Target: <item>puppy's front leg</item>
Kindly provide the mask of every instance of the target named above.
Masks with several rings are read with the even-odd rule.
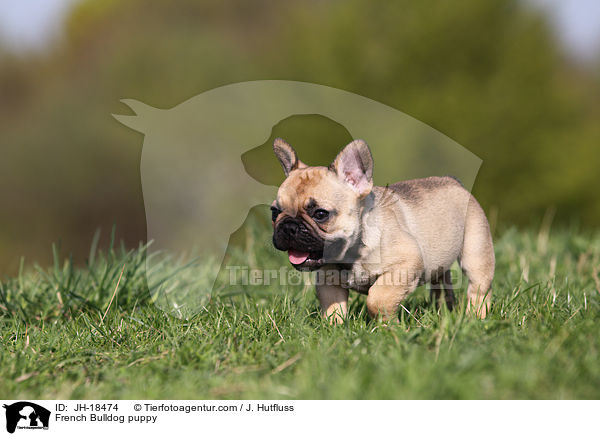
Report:
[[[375,282],[368,291],[367,302],[367,308],[370,316],[373,318],[381,317],[383,321],[392,321],[397,320],[397,311],[401,301],[405,299],[407,295],[414,291],[417,286],[423,269],[415,266],[398,266],[397,268],[383,273]]]
[[[316,289],[322,312],[324,317],[332,324],[341,324],[343,323],[348,311],[347,306],[349,293],[349,289],[345,289],[338,285],[326,284],[325,269],[317,271],[317,282]]]

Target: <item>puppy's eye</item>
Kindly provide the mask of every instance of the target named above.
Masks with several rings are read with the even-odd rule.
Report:
[[[277,209],[277,208],[273,206],[271,207],[272,217],[272,221],[274,222],[277,218],[278,216],[281,212],[281,210]]]
[[[323,209],[318,209],[314,212],[313,216],[314,220],[318,222],[322,222],[326,220],[329,216],[329,212]]]

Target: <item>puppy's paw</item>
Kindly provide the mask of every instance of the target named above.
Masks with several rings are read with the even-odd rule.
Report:
[[[330,325],[340,325],[344,324],[344,318],[336,314],[335,316],[332,316],[328,318],[328,321]]]
[[[489,297],[483,297],[476,296],[469,299],[466,310],[467,314],[472,314],[476,316],[481,319],[485,319],[487,315],[491,308],[491,301]]]
[[[334,311],[328,314],[326,313],[323,314],[324,318],[328,321],[330,325],[340,325],[344,324],[346,314],[342,314],[338,311]]]

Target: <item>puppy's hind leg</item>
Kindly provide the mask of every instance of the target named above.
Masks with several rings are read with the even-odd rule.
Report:
[[[445,295],[445,302],[449,310],[453,310],[455,302],[455,298],[453,286],[452,281],[452,275],[449,269],[444,272],[444,278],[443,282]]]
[[[432,276],[430,283],[430,296],[431,302],[435,307],[439,307],[441,296],[442,287],[440,279],[436,276]]]
[[[442,285],[444,290],[444,299],[447,306],[449,310],[452,310],[454,306],[455,300],[454,292],[452,284],[452,278],[450,270],[446,270],[441,274],[431,278],[430,294],[431,300],[438,308],[441,303],[441,299]]]
[[[472,312],[481,318],[485,318],[491,306],[491,284],[494,276],[495,260],[492,240],[488,222],[483,211],[476,201],[472,196],[469,204],[466,217],[464,243],[460,261],[461,267],[467,276],[469,281],[467,292],[468,296],[467,312]]]

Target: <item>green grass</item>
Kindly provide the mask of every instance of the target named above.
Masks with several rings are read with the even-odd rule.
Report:
[[[0,398],[223,398],[340,399],[598,399],[600,395],[600,285],[594,280],[595,268],[600,266],[600,233],[579,234],[565,229],[550,232],[520,232],[512,229],[496,238],[497,265],[492,311],[484,322],[464,315],[464,299],[455,312],[438,311],[429,303],[427,290],[420,289],[405,301],[399,324],[391,327],[367,320],[364,296],[352,293],[350,318],[344,326],[330,326],[319,317],[313,289],[304,288],[280,289],[275,286],[241,292],[226,288],[212,297],[206,308],[187,320],[176,319],[157,308],[145,282],[145,247],[130,251],[116,248],[100,253],[93,246],[86,268],[75,268],[56,253],[53,268],[24,267],[18,276],[0,283],[0,335],[3,347],[0,356]],[[269,233],[257,230],[246,238],[246,249],[253,254],[242,258],[286,265],[285,256],[268,247]],[[106,317],[102,320],[122,270],[124,275]]]

